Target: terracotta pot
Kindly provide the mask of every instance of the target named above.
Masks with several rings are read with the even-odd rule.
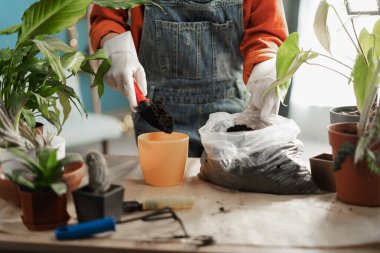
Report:
[[[337,194],[337,198],[343,202],[348,204],[366,206],[380,206],[380,175],[370,171],[367,166],[366,159],[360,161],[356,164],[354,164],[354,156],[350,155],[343,163],[340,170],[335,173],[336,188]],[[329,126],[328,131],[330,145],[332,146],[333,156],[335,158],[342,144],[348,141],[352,142],[353,144],[357,144],[359,137],[356,133],[356,123],[337,123]]]
[[[314,182],[315,182],[319,189],[324,190],[322,191],[334,192],[336,191],[334,169],[333,171],[334,163],[333,159],[332,154],[330,154],[323,153],[316,156],[310,158],[310,165],[312,177]]]
[[[59,226],[65,226],[70,217],[67,212],[67,193],[60,196],[56,195],[53,191],[30,191],[23,189],[20,190],[22,213],[22,220],[24,224],[28,229],[33,230],[41,230],[54,229]]]
[[[9,203],[13,204],[14,205],[19,206],[21,205],[20,194],[17,186],[12,182],[6,179],[2,178],[0,178],[0,198],[3,199]]]
[[[62,177],[63,180],[67,185],[70,192],[77,190],[80,186],[85,172],[85,163],[83,162],[77,162],[66,165],[65,164],[64,171]]]
[[[0,166],[0,199],[4,199],[6,201],[15,205],[20,206],[21,204],[19,191],[17,186],[12,182],[5,178],[5,176],[3,173],[3,169],[1,165]]]
[[[42,137],[44,130],[43,132],[44,128],[44,124],[39,122],[36,122],[35,128],[34,129],[34,133],[38,135],[41,135]]]

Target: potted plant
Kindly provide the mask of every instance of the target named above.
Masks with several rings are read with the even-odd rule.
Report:
[[[31,127],[36,126],[35,116],[40,115],[56,127],[59,132],[71,112],[71,101],[79,111],[86,112],[81,102],[72,88],[66,85],[66,80],[72,75],[76,75],[80,70],[95,76],[93,86],[98,86],[99,96],[103,95],[103,76],[108,70],[110,66],[110,61],[103,50],[99,50],[90,56],[76,50],[52,35],[57,33],[76,23],[78,19],[84,16],[88,6],[92,3],[111,8],[131,8],[149,2],[149,0],[113,1],[103,0],[72,0],[60,1],[40,0],[31,5],[23,14],[21,24],[13,26],[0,30],[0,35],[5,35],[17,33],[17,42],[14,48],[8,48],[0,49],[0,99],[9,115],[11,115],[14,128],[18,130],[20,121],[24,120]],[[103,60],[96,74],[89,62],[93,60]],[[63,118],[59,108],[59,104],[62,108]]]
[[[60,225],[65,225],[69,218],[66,207],[67,197],[67,185],[62,181],[63,167],[68,164],[75,163],[83,161],[79,154],[68,154],[63,159],[57,160],[57,150],[44,147],[36,150],[35,157],[31,156],[28,152],[19,148],[10,148],[9,151],[13,153],[18,161],[25,166],[19,169],[14,169],[6,174],[10,181],[19,186],[21,200],[22,214],[22,218],[23,222],[28,229],[35,230],[52,229]]]
[[[330,53],[330,38],[326,21],[330,8],[338,16],[342,26],[356,49],[356,58],[352,66],[348,65],[329,55],[309,50],[302,50],[298,44],[298,33],[292,33],[278,50],[276,68],[277,66],[277,79],[270,88],[275,89],[283,101],[289,86],[290,79],[302,64],[309,63],[316,57],[326,57],[350,69],[351,73],[347,78],[352,84],[356,99],[356,106],[360,114],[359,123],[341,123],[331,124],[328,129],[336,171],[335,175],[336,183],[337,197],[344,202],[351,204],[370,206],[380,206],[380,165],[378,161],[378,144],[380,140],[379,130],[380,126],[380,118],[377,106],[373,106],[375,102],[380,81],[380,20],[375,23],[371,34],[365,28],[361,30],[358,37],[353,21],[354,36],[350,34],[345,25],[341,20],[336,9],[325,0],[322,0],[317,10],[314,23],[314,30],[319,41],[326,50]],[[345,75],[335,69],[326,66],[322,66],[340,74]]]
[[[57,128],[59,134],[72,109],[72,103],[80,111],[86,112],[81,102],[72,88],[66,85],[66,80],[72,75],[76,75],[80,70],[95,76],[92,86],[98,86],[99,96],[103,94],[104,86],[102,82],[103,76],[108,70],[110,66],[110,61],[106,56],[103,50],[99,50],[91,55],[86,55],[76,50],[57,38],[52,36],[72,25],[85,14],[88,6],[92,3],[111,8],[131,8],[151,1],[149,0],[110,1],[106,0],[70,0],[60,1],[40,0],[31,5],[23,14],[21,24],[16,25],[0,30],[0,35],[6,35],[17,33],[17,42],[14,48],[9,48],[0,49],[0,105],[2,113],[0,123],[0,148],[6,149],[10,147],[20,147],[26,150],[33,150],[40,147],[34,135],[29,129],[34,129],[36,125],[35,116],[40,115]],[[93,60],[103,60],[96,74],[89,62]],[[39,129],[36,133],[42,133]]]
[[[123,211],[122,205],[124,193],[124,187],[120,185],[110,184],[108,177],[108,168],[105,159],[102,154],[96,151],[90,151],[86,156],[86,162],[88,167],[89,181],[88,185],[81,188],[73,192],[73,197],[78,220],[80,222],[88,221],[112,216],[118,221]]]

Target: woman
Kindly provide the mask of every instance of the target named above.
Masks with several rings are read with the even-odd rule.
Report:
[[[189,157],[199,157],[203,151],[198,131],[208,119],[209,114],[221,111],[232,113],[240,112],[246,108],[249,99],[244,83],[251,94],[250,107],[261,111],[261,118],[265,119],[269,114],[278,112],[279,101],[274,91],[266,94],[267,89],[276,78],[275,65],[275,54],[278,47],[287,36],[287,30],[281,0],[198,0],[194,1],[180,0],[160,0],[153,3],[131,9],[129,16],[127,10],[113,10],[96,6],[92,9],[90,34],[93,48],[97,49],[103,47],[113,62],[103,81],[112,88],[118,90],[127,96],[132,110],[137,106],[133,82],[136,81],[141,91],[153,101],[162,101],[168,108],[174,120],[174,130],[186,133],[190,136]],[[136,135],[146,132],[157,131],[144,121],[137,113],[133,116]]]

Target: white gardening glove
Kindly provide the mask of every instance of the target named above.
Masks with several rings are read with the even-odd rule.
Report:
[[[112,61],[111,67],[104,77],[103,81],[110,86],[111,89],[118,90],[127,97],[132,111],[134,112],[137,105],[136,95],[134,85],[134,81],[135,79],[139,88],[145,96],[147,93],[147,85],[145,71],[138,59],[132,36],[130,31],[129,31],[112,38],[106,41],[103,46],[104,49]]]
[[[251,95],[249,107],[255,110],[260,111],[260,119],[264,120],[268,117],[270,113],[277,114],[279,109],[280,100],[277,95],[275,90],[271,90],[270,92],[266,93],[270,86],[276,79],[276,58],[273,58],[258,64],[256,64],[252,71],[247,84],[247,88]]]

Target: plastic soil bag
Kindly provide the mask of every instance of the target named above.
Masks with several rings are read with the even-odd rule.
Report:
[[[248,109],[240,113],[232,114],[221,112],[211,114],[209,120],[199,131],[204,149],[201,159],[201,166],[199,177],[212,183],[227,188],[243,191],[278,194],[306,194],[319,193],[319,190],[312,180],[311,174],[300,157],[303,151],[303,143],[296,138],[300,131],[298,127],[294,121],[277,115],[270,115],[266,121],[261,121],[259,112]]]

